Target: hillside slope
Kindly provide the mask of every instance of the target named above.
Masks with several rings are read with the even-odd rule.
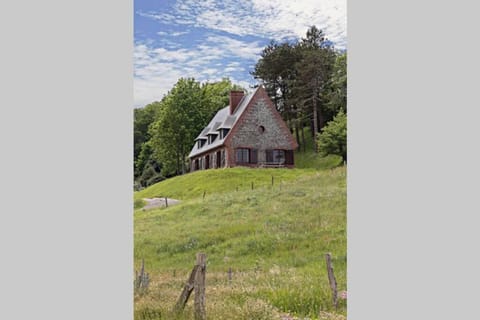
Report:
[[[148,211],[136,210],[134,219],[135,265],[138,271],[141,259],[145,259],[145,269],[151,276],[150,292],[146,295],[136,295],[135,319],[151,319],[172,319],[171,310],[192,267],[197,252],[205,252],[208,258],[207,271],[207,307],[209,319],[281,319],[280,314],[289,314],[317,319],[320,311],[326,311],[340,316],[346,313],[346,302],[342,301],[337,312],[333,312],[324,259],[325,252],[331,252],[339,289],[346,290],[346,170],[344,166],[333,169],[318,171],[311,169],[249,169],[243,168],[211,170],[189,174],[164,181],[135,194],[136,199],[154,196],[167,196],[184,200],[177,206]],[[192,307],[190,301],[185,311],[185,319],[191,319]],[[227,271],[231,267],[233,272],[231,284],[227,278]],[[272,174],[274,178],[273,188],[271,181]],[[253,180],[254,190],[250,189]]]

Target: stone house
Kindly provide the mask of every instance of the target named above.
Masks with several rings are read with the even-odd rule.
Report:
[[[197,137],[194,145],[189,155],[191,171],[207,169],[239,166],[258,167],[294,167],[294,150],[299,146],[262,86],[259,86],[256,90],[246,96],[243,91],[230,91],[229,105],[219,111]]]

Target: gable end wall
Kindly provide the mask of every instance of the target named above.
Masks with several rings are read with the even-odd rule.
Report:
[[[235,127],[234,132],[231,132],[229,138],[226,142],[228,153],[228,166],[235,166],[235,148],[254,148],[259,150],[258,155],[258,163],[266,161],[264,151],[268,149],[272,149],[295,150],[298,146],[285,123],[272,104],[264,90],[259,90],[244,113]],[[260,125],[265,127],[265,132],[260,134],[259,130]]]

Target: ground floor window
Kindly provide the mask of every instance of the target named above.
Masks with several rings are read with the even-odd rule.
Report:
[[[249,149],[245,148],[240,148],[236,149],[236,163],[249,163]]]
[[[256,164],[258,161],[258,151],[257,149],[243,148],[238,148],[235,153],[236,157],[235,159],[237,164]]]
[[[267,163],[276,164],[284,164],[285,162],[286,157],[285,154],[285,150],[275,149],[271,150],[266,150],[266,161]]]

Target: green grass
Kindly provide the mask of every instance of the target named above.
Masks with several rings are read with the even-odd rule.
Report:
[[[212,319],[278,319],[281,312],[316,319],[321,311],[331,312],[333,320],[346,314],[346,306],[343,300],[336,313],[332,307],[324,256],[325,252],[331,252],[339,290],[346,290],[346,168],[341,166],[327,170],[303,169],[258,169],[238,168],[201,171],[166,180],[134,194],[136,199],[157,196],[166,196],[182,200],[179,205],[146,211],[135,209],[134,224],[135,267],[137,271],[143,257],[145,268],[152,278],[150,294],[135,297],[135,319],[147,319],[149,314],[154,314],[154,318],[173,319],[170,312],[194,263],[196,252],[207,253],[207,316]],[[184,319],[191,319],[192,306],[190,301],[185,311]],[[229,285],[226,271],[231,267],[234,272],[233,281]],[[304,163],[321,160],[305,155]],[[274,187],[270,184],[274,175]],[[253,180],[254,190],[250,189]]]
[[[306,142],[305,147],[301,146],[299,148],[295,153],[295,164],[296,168],[311,168],[319,170],[323,170],[333,168],[342,165],[343,161],[342,157],[337,155],[329,155],[325,157],[321,157],[318,153],[314,152],[314,142],[310,132],[311,132],[309,127],[304,128],[305,134],[304,133]]]
[[[272,176],[274,177],[274,184],[284,183],[296,179],[300,176],[316,174],[314,169],[306,169],[302,170],[296,169],[257,169],[241,167],[226,169],[215,169],[198,171],[184,175],[171,178],[151,186],[134,194],[134,199],[157,197],[168,197],[181,200],[187,200],[202,197],[205,191],[207,196],[239,190],[240,191],[251,190],[252,181],[254,189],[271,186]]]

